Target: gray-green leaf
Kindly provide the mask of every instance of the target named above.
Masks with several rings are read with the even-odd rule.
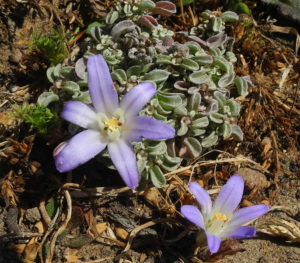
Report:
[[[150,177],[153,184],[155,186],[159,188],[165,185],[166,184],[166,180],[164,175],[161,170],[158,166],[154,166],[149,169]]]

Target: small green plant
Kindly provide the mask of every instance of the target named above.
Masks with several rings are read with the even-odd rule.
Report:
[[[44,55],[49,61],[52,65],[55,65],[62,62],[67,56],[68,52],[66,47],[64,33],[59,29],[52,29],[50,32],[45,35],[40,34],[42,33],[37,33],[33,35],[33,43],[32,45],[34,49],[36,49]]]
[[[246,3],[243,2],[245,1],[239,0],[229,0],[227,4],[226,8],[234,11],[238,13],[243,13],[249,15],[251,14],[251,11]]]
[[[13,109],[14,110],[13,115],[15,118],[23,120],[33,128],[37,130],[39,133],[44,135],[49,133],[50,130],[58,123],[59,119],[57,114],[52,112],[49,108],[42,106],[38,104],[34,105],[22,104],[24,105],[18,106],[20,105],[16,105]]]

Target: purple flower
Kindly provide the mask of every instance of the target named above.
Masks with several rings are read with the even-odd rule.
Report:
[[[156,90],[153,84],[145,82],[138,85],[133,88],[125,95],[120,103],[118,101],[118,96],[117,92],[114,88],[108,67],[104,59],[101,55],[93,55],[88,58],[87,66],[88,76],[88,85],[93,107],[78,101],[70,101],[65,104],[61,116],[64,119],[86,129],[73,137],[67,142],[59,145],[54,151],[54,155],[57,171],[62,172],[69,171],[88,161],[102,151],[107,145],[111,159],[126,185],[133,189],[136,188],[140,180],[136,160],[136,156],[130,142],[133,141],[140,141],[144,138],[151,139],[167,139],[175,137],[175,129],[164,122],[145,116],[137,116],[139,112],[152,97],[156,94]]]
[[[256,205],[236,210],[242,198],[244,187],[244,182],[242,177],[238,175],[233,175],[223,187],[213,205],[209,195],[203,188],[196,183],[193,182],[189,183],[189,188],[195,197],[201,208],[201,212],[196,206],[190,205],[185,205],[181,207],[181,212],[186,218],[197,226],[205,231],[208,247],[211,253],[215,253],[219,250],[222,238],[249,238],[254,236],[256,232],[255,228],[248,226],[244,226],[242,225],[268,212],[270,206],[264,205]]]

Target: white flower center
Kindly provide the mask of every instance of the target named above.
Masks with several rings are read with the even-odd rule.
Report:
[[[112,115],[112,116],[108,117],[103,113],[98,113],[96,118],[101,134],[107,138],[108,140],[112,141],[116,140],[120,138],[124,129],[124,123],[125,121],[124,116],[124,112],[121,108],[117,108]]]
[[[209,219],[206,225],[207,230],[209,233],[214,234],[220,233],[220,232],[226,223],[229,219],[228,216],[225,215],[221,213],[216,213],[214,216]]]

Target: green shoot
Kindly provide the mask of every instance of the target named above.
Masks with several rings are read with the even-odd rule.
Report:
[[[67,48],[65,42],[66,42],[63,31],[59,29],[52,29],[50,32],[45,35],[39,34],[37,34],[37,33],[33,35],[33,42],[32,46],[44,55],[52,65],[55,65],[62,62],[67,56],[68,54]]]
[[[13,111],[13,116],[18,119],[24,120],[27,124],[29,124],[31,128],[36,129],[39,133],[44,135],[49,133],[54,127],[58,122],[59,118],[57,114],[52,112],[49,108],[42,106],[38,105],[32,105],[24,104],[21,106],[17,105],[13,107],[14,113]]]

